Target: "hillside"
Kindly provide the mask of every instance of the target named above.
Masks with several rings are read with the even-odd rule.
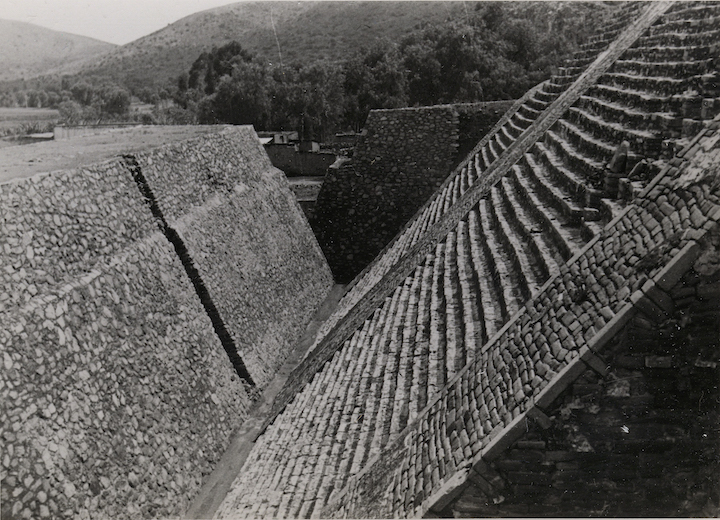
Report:
[[[284,63],[326,58],[330,60],[344,58],[360,47],[370,45],[379,38],[398,39],[421,22],[438,22],[450,17],[464,16],[464,5],[459,2],[241,2],[197,13],[184,18],[156,32],[116,49],[99,60],[91,59],[52,71],[56,73],[80,74],[87,77],[104,78],[135,88],[164,84],[187,70],[200,53],[233,40],[271,61],[279,59],[278,42]],[[273,22],[277,33],[277,44],[273,32]]]
[[[56,31],[23,22],[0,19],[0,81],[28,78],[42,74],[51,69],[63,68],[79,61],[94,57],[112,50],[116,45],[89,38]]]

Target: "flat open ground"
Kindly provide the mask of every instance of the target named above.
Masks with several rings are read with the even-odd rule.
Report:
[[[54,121],[57,122],[60,118],[59,111],[54,109],[34,108],[0,107],[0,136],[8,130],[14,129],[21,126],[35,123],[42,124]]]
[[[20,146],[13,146],[0,149],[0,183],[16,178],[28,177],[41,173],[70,169],[89,164],[101,162],[122,154],[150,149],[174,141],[179,141],[206,134],[220,131],[224,126],[205,125],[207,126],[142,126],[121,129],[105,130],[98,134],[81,136],[60,140]]]

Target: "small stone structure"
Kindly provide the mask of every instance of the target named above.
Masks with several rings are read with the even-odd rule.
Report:
[[[336,170],[329,170],[316,203],[311,222],[336,278],[341,281],[348,281],[362,270],[380,251],[444,180],[457,163],[492,127],[514,101],[495,101],[479,103],[471,103],[370,111],[365,128],[356,145],[353,160]]]
[[[337,156],[332,152],[308,151],[298,150],[299,144],[278,144],[273,143],[265,145],[265,149],[273,165],[283,171],[288,177],[305,176],[317,176],[324,175],[330,165],[335,162]]]
[[[283,358],[296,333],[331,286],[330,273],[282,173],[271,167],[251,127],[184,130],[199,136],[149,149],[127,145],[122,156],[112,155],[104,162],[0,183],[0,347],[3,369],[0,378],[0,434],[4,446],[1,465],[2,518],[155,518],[181,515],[241,423],[258,390]],[[152,130],[139,129],[122,135],[141,143]]]
[[[346,283],[372,260],[422,204],[437,188],[446,177],[457,153],[458,141],[458,116],[451,106],[441,106],[390,110],[372,110],[366,122],[365,133],[358,141],[352,162],[328,173],[316,203],[313,228],[337,280]]]

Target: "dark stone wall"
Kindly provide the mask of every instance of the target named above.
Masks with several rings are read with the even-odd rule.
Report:
[[[4,449],[0,460],[1,518],[161,518],[181,516],[208,474],[212,471],[258,393],[250,384],[265,385],[332,282],[330,272],[283,174],[271,166],[252,128],[225,128],[196,139],[177,142],[73,170],[40,175],[0,185],[0,363],[0,437]],[[243,379],[229,357],[213,318],[220,318],[254,378]],[[210,310],[197,286],[214,305]]]
[[[458,138],[458,115],[451,106],[371,111],[366,123],[365,134],[359,139],[352,162],[335,171],[328,172],[316,204],[313,228],[337,281],[346,283],[362,270],[396,234],[402,226],[440,185],[448,174],[457,154]]]
[[[348,282],[370,263],[441,184],[456,165],[492,127],[513,102],[509,101],[488,102],[387,110],[373,110],[368,117],[363,135],[358,140],[352,162],[346,164],[338,170],[329,171],[318,197],[311,224],[337,281]]]
[[[544,425],[532,420],[527,422],[527,433],[487,467],[482,485],[471,484],[442,514],[456,517],[557,516],[685,516],[716,517],[720,511],[720,448],[717,441],[720,428],[720,378],[718,374],[720,345],[720,278],[716,244],[670,292],[672,312],[668,313],[656,306],[648,313],[639,313],[615,339],[602,357],[608,371],[605,376],[588,369],[561,395],[547,412],[549,422]]]
[[[459,145],[456,163],[462,160],[492,128],[495,124],[515,102],[514,100],[504,100],[500,101],[494,101],[474,103],[465,103],[452,105],[458,113],[459,129]]]

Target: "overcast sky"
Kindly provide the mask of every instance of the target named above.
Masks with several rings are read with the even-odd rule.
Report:
[[[189,14],[219,6],[233,3],[238,0],[0,0],[0,18],[27,22],[55,30],[86,36],[117,44],[124,44],[160,29]]]

